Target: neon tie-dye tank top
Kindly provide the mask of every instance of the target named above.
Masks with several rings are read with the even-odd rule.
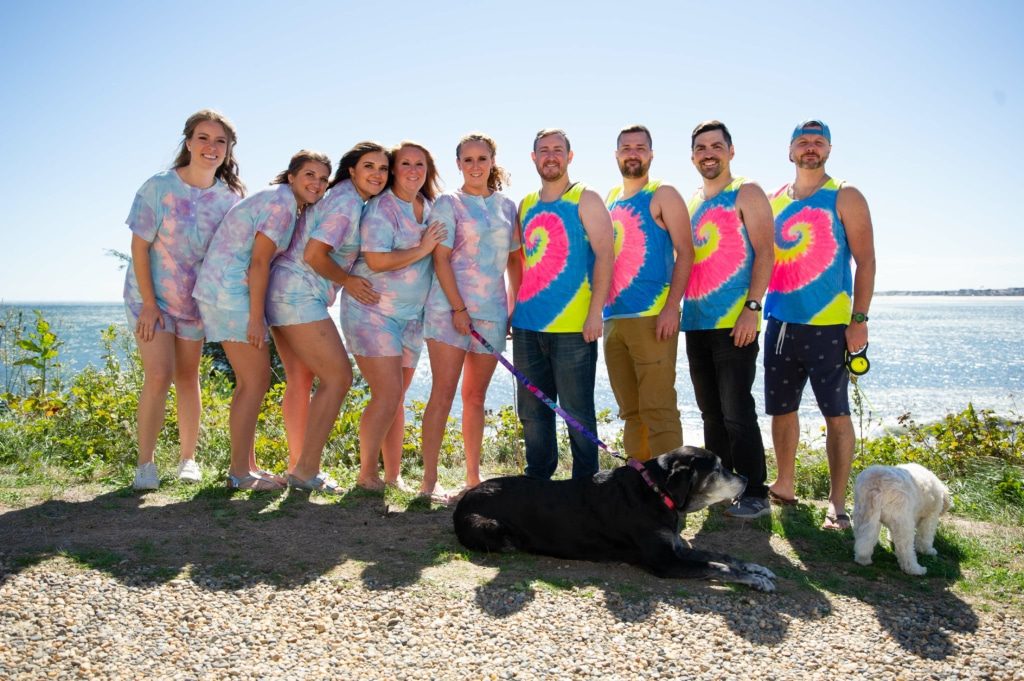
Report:
[[[685,294],[681,330],[688,331],[733,328],[748,296],[754,253],[746,228],[736,207],[739,190],[747,180],[740,177],[735,179],[718,194],[710,199],[704,200],[702,191],[698,190],[687,204],[690,214],[695,257]]]
[[[851,318],[853,281],[851,266],[851,255],[844,226],[839,217],[836,206],[838,193],[844,182],[830,178],[823,186],[805,200],[794,200],[789,195],[789,184],[783,187],[770,197],[775,223],[775,262],[765,302],[765,315],[785,322],[818,325],[848,324]]]
[[[619,199],[623,187],[616,187],[609,192],[606,202],[613,222],[615,259],[611,285],[604,311],[604,319],[656,316],[665,305],[674,264],[674,249],[668,232],[657,224],[651,213],[651,200],[662,181],[656,180],[647,183],[639,192],[627,199]]]
[[[524,198],[519,211],[523,232],[524,269],[512,321],[514,327],[526,330],[549,332],[582,332],[591,298],[591,278],[595,257],[579,215],[579,201],[586,186],[576,182],[556,201],[542,202],[538,191]]]

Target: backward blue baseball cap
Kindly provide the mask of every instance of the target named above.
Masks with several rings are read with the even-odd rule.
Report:
[[[799,123],[793,131],[791,138],[791,143],[801,135],[810,134],[823,136],[831,144],[831,136],[829,127],[825,123],[820,120],[814,119],[810,119]]]

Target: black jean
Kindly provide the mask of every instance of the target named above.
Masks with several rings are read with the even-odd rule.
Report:
[[[745,496],[767,497],[765,453],[754,400],[751,392],[756,372],[759,345],[757,340],[738,349],[729,335],[730,328],[686,332],[686,348],[690,374],[697,402],[702,414],[705,448],[718,455],[725,467],[747,478]]]

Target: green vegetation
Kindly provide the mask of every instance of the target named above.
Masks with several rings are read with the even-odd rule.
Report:
[[[102,334],[104,365],[87,368],[65,382],[60,362],[61,340],[40,313],[31,319],[11,310],[0,322],[0,501],[17,507],[60,494],[62,487],[87,484],[114,490],[114,496],[129,496],[136,451],[135,415],[143,375],[133,341],[111,327]],[[969,405],[935,423],[919,424],[907,413],[898,427],[879,437],[859,440],[853,475],[872,464],[921,463],[947,482],[954,496],[954,512],[939,528],[937,557],[922,557],[930,578],[953,583],[961,591],[996,601],[1024,604],[1024,530],[1024,421],[1018,415],[1002,416]],[[239,511],[231,500],[261,499],[243,513],[267,520],[296,512],[297,499],[229,492],[220,484],[229,457],[228,420],[233,378],[219,368],[222,359],[207,353],[201,363],[203,411],[199,458],[207,477],[200,486],[167,485],[164,494],[209,507],[212,526],[230,527]],[[875,552],[875,564],[865,568],[851,563],[849,535],[819,531],[824,505],[812,502],[781,511],[748,526],[762,533],[783,538],[799,554],[800,564],[843,565],[842,573],[784,566],[778,573],[810,589],[842,590],[847,574],[875,581],[880,574],[904,580],[886,543]],[[369,397],[365,382],[358,374],[328,442],[323,465],[347,488],[354,487],[358,456],[358,423]],[[512,406],[488,414],[482,464],[488,475],[520,472],[524,463],[521,427]],[[279,472],[286,468],[287,450],[280,406],[284,383],[279,381],[268,393],[260,418],[256,448],[260,463]],[[829,471],[824,452],[804,444],[798,456],[797,495],[806,502],[826,498]],[[456,419],[450,417],[440,459],[442,485],[458,489],[463,479],[463,444]],[[424,403],[412,402],[407,420],[402,471],[414,480],[420,475],[419,439]],[[178,457],[173,388],[157,453],[159,469],[170,474]],[[705,534],[733,531],[735,525],[713,510],[691,515],[690,526]],[[389,490],[386,501],[414,512],[430,512],[433,505],[416,501],[413,495]],[[70,556],[81,563],[103,566],[120,558],[97,551]],[[433,563],[467,559],[468,555],[453,545],[439,549]],[[357,502],[366,494],[356,490],[330,502],[342,506]],[[864,431],[863,395],[855,390],[856,421]],[[533,557],[494,557],[489,562],[527,565]],[[606,411],[598,419],[605,433],[615,421]],[[621,449],[621,432],[607,440],[612,449]],[[547,579],[545,588],[564,589],[567,585]],[[607,454],[602,454],[602,467],[617,465]],[[137,555],[153,551],[152,546],[135,546]]]

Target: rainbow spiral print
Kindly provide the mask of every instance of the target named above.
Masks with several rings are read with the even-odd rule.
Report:
[[[782,293],[789,293],[804,287],[818,278],[834,262],[839,249],[833,230],[831,214],[828,210],[806,206],[784,220],[782,227],[777,230],[775,249],[775,263],[768,289]]]
[[[524,237],[524,248],[526,260],[526,269],[518,295],[518,300],[525,303],[550,286],[566,268],[568,262],[569,246],[565,225],[557,214],[545,211],[537,214],[529,221]]]
[[[642,218],[627,206],[617,205],[611,211],[614,234],[614,243],[615,265],[609,293],[606,305],[614,303],[622,291],[629,287],[645,263],[647,256],[647,240],[642,228]]]
[[[694,236],[695,258],[686,293],[686,298],[703,298],[715,292],[741,270],[747,258],[747,245],[743,235],[743,225],[738,213],[731,208],[718,206],[710,208],[701,215],[699,223],[693,229]]]

